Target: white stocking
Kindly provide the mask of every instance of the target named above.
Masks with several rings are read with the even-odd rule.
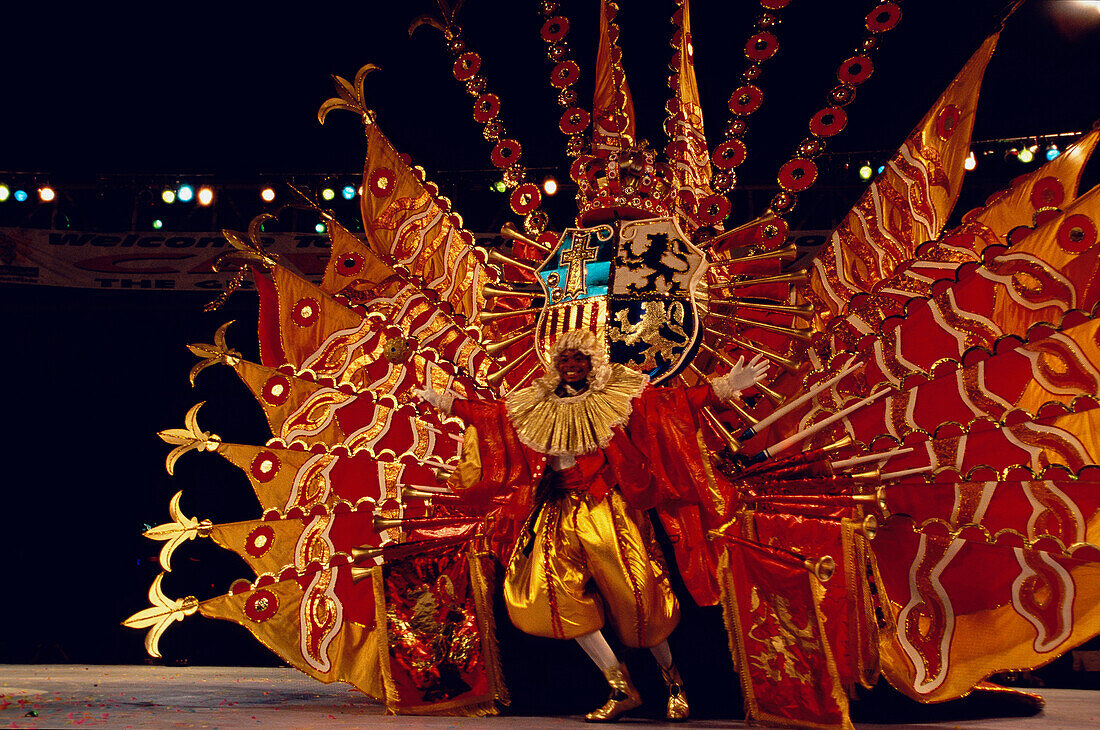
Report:
[[[661,667],[667,670],[673,666],[673,660],[667,640],[660,643],[660,644],[651,648],[651,652]]]
[[[618,666],[619,662],[613,651],[600,631],[596,630],[588,634],[576,638],[577,642],[599,669],[605,673],[610,669]]]

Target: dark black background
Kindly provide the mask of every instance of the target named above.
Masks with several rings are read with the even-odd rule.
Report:
[[[488,153],[435,30],[422,29],[409,39],[406,25],[427,3],[313,2],[285,10],[272,3],[238,2],[212,5],[119,3],[10,11],[0,77],[0,170],[89,177],[111,173],[210,173],[229,176],[358,170],[362,163],[362,130],[353,115],[335,112],[324,129],[315,120],[316,107],[331,94],[330,73],[351,77],[368,60],[383,66],[368,82],[368,99],[394,143],[430,170],[487,169]],[[0,285],[5,350],[0,369],[5,395],[0,439],[5,506],[2,543],[6,566],[0,662],[144,662],[141,633],[120,628],[119,621],[145,606],[159,545],[140,537],[145,527],[167,521],[167,501],[182,488],[184,513],[223,522],[257,515],[246,481],[233,467],[210,455],[186,454],[171,479],[162,466],[168,450],[154,432],[179,425],[191,404],[206,399],[199,423],[230,441],[258,443],[266,437],[260,411],[228,368],[210,368],[191,391],[186,375],[194,361],[184,344],[209,341],[219,323],[236,317],[229,343],[248,354],[255,350],[255,303],[248,293],[237,294],[220,313],[202,313],[208,294],[77,290]],[[1088,129],[1098,114],[1100,12],[1076,10],[1069,2],[1029,2],[1010,22],[987,74],[974,138],[988,139]],[[852,152],[895,148],[994,25],[1001,1],[912,1],[876,59],[876,73],[850,108],[851,123],[832,149]],[[751,155],[742,180],[767,184],[803,135],[807,118],[822,105],[836,66],[864,35],[860,24],[867,2],[814,3],[797,0],[784,14],[779,53],[761,79],[768,101],[751,123]],[[462,16],[471,46],[485,57],[483,72],[503,102],[502,117],[534,167],[561,167],[564,157],[534,3],[469,0]],[[695,55],[710,137],[717,140],[727,118],[725,102],[744,65],[740,49],[751,25],[753,4],[711,0],[694,4]],[[660,144],[671,2],[628,2],[620,16],[625,57],[642,135]],[[246,664],[277,662],[239,627],[194,617],[168,630],[160,645],[169,663]],[[164,588],[171,597],[215,595],[247,571],[237,558],[199,540],[178,550]],[[522,639],[502,625],[509,667],[522,673],[531,651],[556,663],[580,662],[579,649]],[[721,659],[725,640],[717,613],[689,614],[703,629],[686,628],[673,648]],[[592,2],[566,2],[576,59],[586,73],[594,66],[595,10]],[[501,201],[488,192],[446,190],[475,231],[499,224]],[[1002,165],[1001,184],[1025,169]]]

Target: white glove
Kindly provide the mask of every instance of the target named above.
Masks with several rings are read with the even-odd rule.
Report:
[[[740,392],[763,380],[766,376],[769,365],[764,356],[757,354],[746,366],[743,355],[726,375],[720,377],[710,381],[712,387],[719,398],[724,401],[736,399]]]
[[[424,389],[413,389],[411,392],[422,400],[443,413],[449,414],[455,397],[449,393],[440,393],[434,390],[434,389],[429,381]]]

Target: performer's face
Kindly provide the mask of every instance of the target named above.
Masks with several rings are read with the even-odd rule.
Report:
[[[563,381],[571,385],[586,382],[591,369],[591,361],[589,356],[578,350],[567,349],[560,353],[557,360],[557,369]]]

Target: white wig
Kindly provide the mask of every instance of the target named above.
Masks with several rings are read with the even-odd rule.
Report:
[[[561,376],[557,369],[557,362],[561,353],[566,350],[575,350],[589,356],[591,364],[591,370],[588,382],[588,388],[593,391],[600,391],[606,386],[611,376],[612,369],[610,364],[606,347],[600,344],[595,334],[586,329],[569,330],[558,338],[549,349],[548,357],[550,368],[544,377],[540,379],[551,391],[561,382]]]

